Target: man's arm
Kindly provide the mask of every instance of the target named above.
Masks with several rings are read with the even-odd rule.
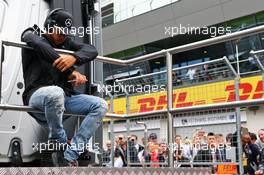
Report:
[[[261,151],[260,159],[259,166],[259,170],[254,173],[257,175],[263,175],[264,173],[264,147]]]
[[[47,43],[42,40],[37,34],[35,34],[30,30],[26,30],[22,35],[21,40],[26,43],[33,48],[37,55],[41,58],[52,64],[53,64],[54,61],[60,57],[60,55],[55,51],[53,47],[52,47]],[[71,75],[74,69],[73,66],[65,71],[65,73],[67,76]]]
[[[98,55],[98,53],[95,47],[89,44],[87,44],[76,42],[69,38],[67,41],[67,44],[70,50],[74,51],[74,53],[72,54],[76,59],[76,65],[81,65],[90,61],[94,60]]]
[[[264,148],[261,149],[260,160],[259,169],[263,171],[264,173]]]
[[[70,54],[63,54],[59,55],[62,56],[56,60],[52,65],[63,72],[68,69],[72,66],[75,65],[79,66],[90,61],[91,61],[97,57],[98,53],[95,47],[91,45],[87,44],[79,43],[74,41],[69,38],[67,38],[64,44],[66,48],[72,51],[74,51],[74,53]]]

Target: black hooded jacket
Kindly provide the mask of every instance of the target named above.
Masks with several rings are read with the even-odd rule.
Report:
[[[55,85],[61,87],[65,92],[68,95],[76,94],[71,83],[67,82],[68,80],[68,76],[71,75],[74,70],[74,67],[72,67],[63,72],[52,66],[53,62],[60,57],[58,53],[54,50],[55,46],[53,42],[49,38],[44,35],[40,36],[33,28],[28,28],[22,33],[21,40],[34,49],[22,49],[22,57],[23,73],[25,86],[25,90],[23,94],[23,101],[25,105],[28,105],[31,96],[37,89],[41,87]],[[78,66],[91,61],[96,58],[98,54],[96,49],[93,45],[79,43],[74,41],[68,37],[63,44],[56,48],[64,49],[74,51],[73,55],[77,60],[75,64]]]

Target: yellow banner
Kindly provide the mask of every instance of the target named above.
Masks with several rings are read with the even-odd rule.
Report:
[[[229,81],[225,81],[194,86],[190,86],[185,88],[173,89],[173,107],[179,108],[182,107],[210,104],[226,102],[230,102],[235,100],[234,79]],[[136,113],[152,111],[157,110],[166,109],[167,103],[166,91],[148,94],[132,96],[129,97],[130,113]],[[262,98],[263,94],[262,87],[262,81],[261,76],[256,76],[252,77],[246,78],[241,79],[239,87],[240,91],[240,100],[255,99]],[[126,98],[122,97],[114,100],[114,113],[119,114],[126,114]],[[110,101],[108,101],[109,107],[110,105]]]

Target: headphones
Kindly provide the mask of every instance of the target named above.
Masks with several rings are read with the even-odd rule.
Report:
[[[56,21],[53,19],[52,18],[52,17],[55,13],[59,11],[64,10],[63,8],[57,8],[55,9],[54,9],[50,12],[46,18],[45,23],[44,21],[44,26],[46,30],[51,26],[52,26],[56,25]]]

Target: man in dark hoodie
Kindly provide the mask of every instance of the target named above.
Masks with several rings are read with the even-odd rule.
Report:
[[[54,10],[49,13],[44,24],[45,30],[45,34],[35,25],[31,28],[26,29],[20,39],[34,49],[22,49],[22,60],[25,86],[25,90],[23,94],[23,98],[24,104],[43,111],[45,114],[35,113],[30,114],[40,123],[48,126],[49,132],[48,139],[52,142],[61,143],[67,145],[61,157],[58,166],[77,166],[77,159],[96,130],[101,124],[102,119],[107,111],[107,104],[102,98],[78,93],[74,91],[73,86],[78,86],[87,82],[86,76],[75,70],[74,66],[78,66],[91,61],[96,58],[98,54],[96,49],[93,45],[79,43],[72,40],[68,35],[72,25],[72,15],[65,10],[60,8]],[[76,114],[86,115],[77,132],[71,140],[70,144],[67,144],[67,137],[63,125],[63,115],[65,111]],[[74,52],[71,54],[58,54],[53,48],[67,49]]]

